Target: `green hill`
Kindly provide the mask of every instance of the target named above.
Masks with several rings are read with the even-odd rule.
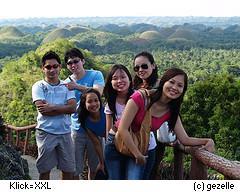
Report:
[[[168,37],[169,41],[171,39],[182,39],[191,40],[193,41],[197,39],[196,34],[197,33],[192,32],[194,31],[183,29],[177,29],[173,34]]]
[[[91,30],[87,27],[81,26],[82,27],[78,26],[72,26],[67,29],[70,31],[75,35],[79,33],[82,33]]]
[[[224,33],[223,29],[219,28],[214,28],[210,30],[209,33],[211,34],[215,34],[220,35]]]
[[[240,26],[238,25],[232,25],[224,29],[224,32],[229,33],[227,32],[232,32],[239,33],[240,31]]]
[[[158,31],[146,31],[142,33],[141,33],[139,37],[139,38],[151,41],[158,40],[163,38],[161,35]]]
[[[79,33],[70,40],[72,40],[76,42],[84,42],[86,43],[95,42],[99,45],[101,46],[106,44],[110,41],[114,40],[115,39],[119,39],[120,37],[119,35],[112,33],[108,32],[96,31],[91,30],[93,31],[88,31],[83,33]]]
[[[162,36],[165,38],[167,38],[175,32],[175,29],[171,27],[167,27],[165,28],[161,28],[159,31],[159,32],[161,35]]]
[[[129,28],[128,26],[119,26],[115,24],[106,24],[108,25],[104,25],[100,26],[97,28],[96,29],[101,31],[113,33],[121,35],[127,35],[132,34],[132,33]]]
[[[15,27],[11,26],[8,26],[0,28],[0,39],[14,39],[19,38],[24,36],[24,33],[23,33]]]
[[[42,42],[43,44],[46,43],[51,42],[57,39],[62,38],[68,38],[75,35],[74,34],[72,31],[71,31],[67,29],[63,28],[59,28],[57,29],[56,29],[51,32],[44,38]]]
[[[139,23],[141,24],[134,24],[129,26],[129,28],[132,32],[137,33],[141,33],[145,31],[157,31],[159,30],[157,26],[149,24],[143,23]]]
[[[140,47],[145,45],[149,43],[149,41],[145,39],[139,38],[131,38],[133,39],[129,39],[128,42],[135,46],[139,46]]]

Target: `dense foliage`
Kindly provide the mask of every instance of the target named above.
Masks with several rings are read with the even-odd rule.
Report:
[[[182,112],[182,118],[186,129],[189,134],[193,136],[206,137],[210,137],[214,139],[216,143],[218,152],[220,155],[231,159],[235,159],[240,160],[240,143],[239,139],[240,135],[239,127],[240,123],[239,111],[240,105],[240,81],[235,79],[233,76],[224,74],[219,74],[217,75],[212,75],[208,77],[201,81],[196,82],[192,85],[190,87],[183,105]]]

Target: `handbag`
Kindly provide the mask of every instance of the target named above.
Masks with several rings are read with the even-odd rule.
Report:
[[[174,143],[172,142],[176,141],[176,134],[174,132],[169,130],[168,122],[166,120],[160,127],[157,131],[157,140],[162,143]]]
[[[145,114],[144,118],[141,124],[140,130],[136,132],[133,132],[131,127],[130,126],[128,130],[131,136],[134,143],[138,148],[140,152],[144,155],[146,155],[148,148],[150,135],[151,123],[151,111],[148,109]],[[115,141],[114,139],[116,149],[121,153],[128,156],[134,157],[134,156],[129,149],[125,144],[124,141],[118,131],[117,131],[115,135]],[[144,99],[145,103],[145,108],[146,110],[150,102],[148,101],[150,100],[148,91],[144,89],[140,89],[139,91],[142,95]]]

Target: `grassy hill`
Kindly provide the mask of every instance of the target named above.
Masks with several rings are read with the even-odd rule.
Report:
[[[42,42],[43,44],[46,43],[53,41],[60,38],[68,38],[75,35],[74,34],[72,31],[71,31],[67,29],[63,28],[58,28],[56,29],[51,32],[44,38]]]
[[[71,34],[78,35],[76,34],[86,32],[92,29],[89,28],[84,26],[79,27],[81,26],[71,26],[67,29],[73,33]]]
[[[139,37],[142,39],[144,39],[150,41],[158,40],[163,38],[163,36],[157,31],[146,31],[142,33],[141,33]]]
[[[193,41],[197,39],[197,34],[194,32],[190,30],[184,29],[177,29],[175,32],[168,37],[168,40],[173,39],[182,39],[191,40]]]
[[[121,38],[119,35],[113,33],[100,31],[95,30],[91,30],[83,33],[79,33],[71,39],[78,42],[96,42],[96,44],[101,45],[101,46],[106,44],[110,41]]]
[[[24,36],[24,33],[23,33],[15,27],[11,26],[8,26],[0,28],[0,40],[7,39],[16,39]]]

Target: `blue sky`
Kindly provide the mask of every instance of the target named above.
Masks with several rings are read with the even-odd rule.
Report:
[[[82,17],[97,16],[101,17],[108,16],[212,16],[216,17],[223,16],[240,16],[239,6],[240,4],[239,0],[63,0],[2,0],[0,6],[0,19],[9,18],[22,18],[45,17]]]

